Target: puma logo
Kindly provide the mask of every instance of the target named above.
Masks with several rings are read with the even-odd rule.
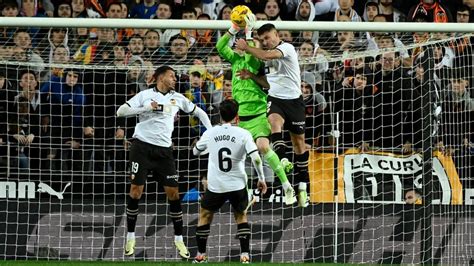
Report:
[[[52,196],[56,196],[57,198],[61,200],[64,198],[63,195],[65,191],[71,184],[72,183],[68,182],[62,191],[63,192],[58,192],[56,191],[48,185],[42,182],[38,184],[38,188],[37,191],[43,193],[47,193]]]

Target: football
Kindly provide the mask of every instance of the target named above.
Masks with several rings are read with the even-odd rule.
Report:
[[[232,9],[230,17],[232,22],[237,25],[241,28],[244,28],[246,25],[245,18],[246,14],[251,13],[251,11],[247,6],[243,5],[238,5]]]

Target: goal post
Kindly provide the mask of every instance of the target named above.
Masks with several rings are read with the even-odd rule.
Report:
[[[267,165],[265,171],[270,187],[266,196],[255,189],[255,173],[248,169],[249,185],[258,201],[248,212],[252,233],[250,242],[252,262],[306,262],[428,264],[471,264],[474,225],[471,207],[474,194],[474,114],[474,32],[471,24],[430,23],[330,22],[305,22],[273,21],[282,39],[294,45],[299,57],[303,97],[306,107],[306,143],[310,153],[309,168],[311,205],[305,209],[284,205],[281,186]],[[218,106],[221,100],[231,96],[230,64],[222,59],[214,48],[216,42],[230,26],[230,21],[31,18],[1,18],[0,26],[9,32],[0,46],[0,203],[0,260],[130,260],[122,254],[126,237],[126,198],[128,194],[128,154],[137,117],[116,118],[116,109],[139,92],[155,86],[154,71],[160,65],[171,65],[177,72],[176,90],[200,107],[209,115],[213,124],[219,123]],[[195,236],[200,196],[205,186],[207,159],[194,157],[190,148],[203,132],[203,127],[191,116],[181,112],[174,118],[173,147],[183,208],[184,240],[193,256],[197,251]],[[175,261],[179,258],[173,245],[173,232],[165,194],[158,183],[151,181],[146,184],[137,221],[137,248],[134,260]],[[214,218],[209,239],[209,256],[211,261],[237,261],[240,252],[231,210],[227,205]],[[292,158],[290,137],[285,133],[288,155]]]

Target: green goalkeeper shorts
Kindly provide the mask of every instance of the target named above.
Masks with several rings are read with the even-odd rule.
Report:
[[[239,127],[243,128],[249,131],[251,134],[254,140],[260,137],[269,137],[271,133],[271,128],[269,123],[267,119],[266,113],[262,113],[262,114],[254,116],[249,116],[239,117]]]

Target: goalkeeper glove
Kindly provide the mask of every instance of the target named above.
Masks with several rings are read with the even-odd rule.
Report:
[[[245,32],[246,38],[247,40],[251,40],[252,38],[252,32],[255,27],[256,22],[256,18],[254,14],[252,13],[248,13],[244,18],[246,23]]]
[[[234,36],[235,35],[240,31],[240,27],[237,25],[233,23],[232,23],[231,27],[228,30],[229,33]]]

